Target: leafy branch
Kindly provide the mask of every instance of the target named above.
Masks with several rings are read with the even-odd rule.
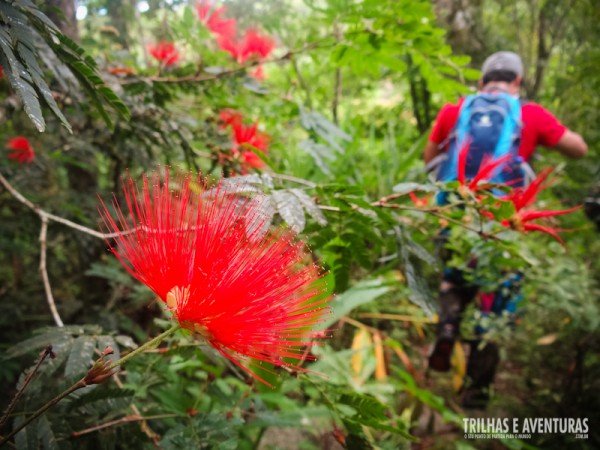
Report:
[[[73,384],[61,393],[46,403],[36,411],[18,426],[13,429],[8,435],[0,440],[0,446],[2,446],[23,429],[51,408],[76,391],[90,385],[99,384],[103,382],[115,373],[113,369],[123,364],[148,349],[154,348],[169,336],[181,328],[179,324],[175,324],[170,328],[127,354],[111,364],[109,360],[103,359],[114,351],[109,346],[104,350],[99,358],[85,376]],[[138,420],[145,420],[143,417]]]
[[[80,46],[63,34],[49,18],[30,0],[0,0],[0,63],[9,82],[23,102],[25,112],[40,132],[45,131],[46,125],[40,100],[44,103],[67,129],[72,132],[71,126],[55,101],[54,95],[44,78],[44,73],[39,63],[40,39],[51,49],[59,60],[67,66],[83,88],[87,91],[96,107],[107,124],[112,128],[112,122],[103,105],[103,101],[110,105],[127,121],[130,116],[128,108],[114,92],[104,82],[99,76],[96,63]]]

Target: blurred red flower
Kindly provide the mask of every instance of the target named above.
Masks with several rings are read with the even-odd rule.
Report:
[[[262,212],[269,198],[260,196],[250,198],[236,193],[229,185],[225,188],[222,182],[210,190],[200,176],[180,175],[172,181],[167,169],[162,180],[160,174],[144,177],[141,192],[130,177],[122,183],[126,205],[123,210],[117,201],[113,200],[116,218],[112,216],[103,202],[100,210],[106,229],[117,234],[111,249],[130,274],[153,290],[173,313],[181,325],[207,340],[220,353],[259,380],[265,382],[242,363],[251,358],[304,371],[286,358],[302,361],[305,347],[313,345],[312,339],[319,334],[311,331],[328,310],[323,281],[318,267],[311,263],[303,242],[294,240],[294,236],[283,229],[269,230],[270,218]]]
[[[250,146],[259,150],[263,153],[267,152],[269,141],[269,136],[257,130],[257,123],[250,126],[244,126],[241,122],[232,124],[234,146],[233,151],[235,156],[238,152],[242,156],[244,164],[241,165],[256,168],[260,168],[265,166],[264,161],[247,147]]]
[[[240,63],[243,63],[249,59],[253,58],[253,57],[261,61],[268,57],[275,48],[275,43],[270,37],[259,34],[256,30],[248,29],[240,45]]]
[[[539,231],[550,235],[564,245],[563,241],[557,233],[565,230],[558,228],[542,225],[538,223],[532,223],[532,221],[570,213],[582,207],[578,206],[564,210],[549,210],[525,209],[534,203],[538,194],[544,189],[549,186],[552,182],[546,182],[553,169],[547,168],[540,172],[537,176],[528,186],[513,189],[504,199],[513,203],[515,209],[515,213],[512,217],[499,221],[504,226],[521,232],[534,231]],[[488,211],[482,211],[482,215],[495,220],[494,215]]]
[[[265,166],[264,161],[254,152],[248,146],[256,149],[266,154],[269,146],[269,136],[259,131],[257,122],[249,126],[243,125],[243,117],[240,112],[230,109],[225,109],[219,113],[223,126],[231,128],[233,134],[232,137],[233,143],[232,152],[233,156],[240,159],[242,169],[257,168],[261,168]]]
[[[148,46],[148,50],[153,57],[161,63],[164,67],[168,67],[173,65],[177,63],[180,59],[180,54],[174,43],[170,42],[163,41],[156,44]]]
[[[7,142],[6,147],[13,151],[7,155],[8,159],[14,160],[22,164],[26,163],[30,163],[34,160],[35,154],[33,149],[30,143],[27,138],[20,136],[11,139]]]
[[[264,80],[266,77],[263,66],[260,63],[256,68],[256,69],[251,72],[250,75],[254,78],[260,81]]]
[[[211,12],[212,0],[201,0],[196,4],[196,8],[199,19],[207,28],[211,32],[218,35],[233,38],[237,33],[237,22],[235,18],[227,19],[222,19],[220,16],[226,12],[226,7],[221,7]]]
[[[217,36],[217,42],[218,46],[224,51],[229,53],[233,58],[235,60],[239,62],[240,61],[241,49],[239,44],[235,40],[235,39],[229,36]]]
[[[219,114],[220,119],[223,123],[222,127],[232,126],[235,124],[241,124],[243,120],[243,117],[241,113],[232,109],[229,108],[222,110]]]
[[[488,189],[490,186],[490,182],[486,183],[492,176],[499,167],[510,159],[509,155],[496,159],[489,157],[483,159],[475,176],[470,180],[466,180],[466,172],[467,158],[471,141],[468,139],[459,151],[458,157],[457,178],[463,191],[467,189],[472,192],[476,192],[483,189]]]
[[[428,205],[431,195],[426,195],[422,198],[420,198],[413,192],[409,192],[409,196],[414,205],[419,208],[424,208]]]

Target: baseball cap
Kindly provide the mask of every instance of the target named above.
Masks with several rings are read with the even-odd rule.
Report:
[[[506,51],[502,51],[490,55],[485,61],[482,67],[482,77],[491,72],[500,70],[513,72],[518,76],[523,76],[523,64],[519,55],[513,52]]]

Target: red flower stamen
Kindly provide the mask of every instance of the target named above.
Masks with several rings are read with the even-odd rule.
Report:
[[[223,188],[220,183],[210,190],[204,181],[191,175],[181,175],[171,182],[168,169],[162,181],[157,173],[150,178],[144,175],[142,191],[138,190],[131,178],[124,181],[125,210],[114,200],[116,220],[103,203],[100,210],[106,229],[117,234],[111,249],[130,274],[153,290],[173,313],[181,325],[205,339],[224,356],[259,380],[265,382],[242,363],[250,358],[305,371],[284,357],[300,361],[304,358],[304,350],[318,334],[311,331],[328,310],[320,268],[308,263],[305,245],[285,230],[269,231],[270,218],[262,213],[266,197],[258,196],[250,199]]]

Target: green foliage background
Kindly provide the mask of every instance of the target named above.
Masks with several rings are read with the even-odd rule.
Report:
[[[236,178],[250,190],[262,190],[273,198],[273,222],[297,228],[329,272],[327,285],[335,296],[330,324],[336,328],[332,341],[314,350],[321,359],[307,367],[325,377],[264,369],[275,390],[255,383],[206,346],[181,333],[172,338],[167,352],[147,352],[127,365],[120,385],[113,381],[76,392],[17,436],[16,448],[304,448],[339,448],[335,436],[345,435],[346,448],[407,448],[422,444],[437,448],[594,448],[600,444],[599,423],[599,246],[596,228],[580,211],[561,219],[566,248],[544,235],[503,232],[500,243],[461,228],[452,243],[458,255],[503,256],[478,269],[477,277],[494,280],[500,266],[525,268],[527,275],[521,324],[514,329],[500,328],[490,335],[502,344],[502,363],[488,417],[587,417],[592,425],[587,441],[567,436],[534,435],[530,442],[462,440],[461,410],[449,376],[425,374],[426,352],[435,335],[431,318],[440,271],[434,240],[441,227],[440,218],[416,208],[405,193],[416,189],[419,197],[436,189],[425,176],[420,156],[438,107],[475,87],[484,56],[501,48],[521,51],[528,68],[527,93],[556,113],[569,127],[582,133],[591,147],[584,161],[566,162],[550,151],[540,151],[535,167],[556,166],[561,179],[541,197],[541,208],[580,205],[599,177],[598,89],[600,78],[598,8],[593,0],[492,2],[484,0],[463,2],[468,25],[458,27],[456,2],[413,0],[333,0],[227,1],[228,16],[237,18],[241,29],[257,26],[277,39],[277,49],[265,68],[267,79],[259,83],[231,61],[197,19],[193,4],[180,1],[119,2],[99,0],[82,1],[88,15],[79,22],[79,40],[68,38],[45,16],[58,13],[41,2],[0,1],[0,62],[7,76],[0,81],[0,142],[17,135],[27,136],[36,151],[35,163],[24,167],[0,157],[0,173],[23,195],[44,210],[97,230],[97,197],[119,192],[120,178],[127,168],[135,176],[164,164],[218,175],[240,170],[233,161],[220,166],[218,154],[229,151],[229,137],[218,126],[218,111],[233,107],[271,136],[267,170]],[[0,375],[3,385],[0,404],[7,405],[39,350],[51,342],[58,357],[45,363],[11,418],[12,427],[87,371],[98,350],[110,345],[122,353],[166,328],[166,317],[149,290],[133,281],[106,250],[106,242],[51,221],[48,234],[48,272],[64,328],[54,327],[38,271],[40,219],[2,188],[0,192]],[[147,53],[146,45],[160,39],[173,40],[182,51],[182,63],[170,70],[161,70]],[[78,437],[71,434],[136,414],[150,418],[146,421],[124,421]],[[468,208],[447,216],[463,225],[473,218]],[[404,322],[371,317],[380,313],[403,315]],[[134,75],[114,75],[109,69],[132,68]],[[285,447],[275,435],[283,436],[298,447]],[[377,337],[383,338],[383,358],[377,355]],[[376,376],[384,360],[386,377]],[[147,2],[147,12],[135,8]],[[367,340],[356,346],[358,334]]]

